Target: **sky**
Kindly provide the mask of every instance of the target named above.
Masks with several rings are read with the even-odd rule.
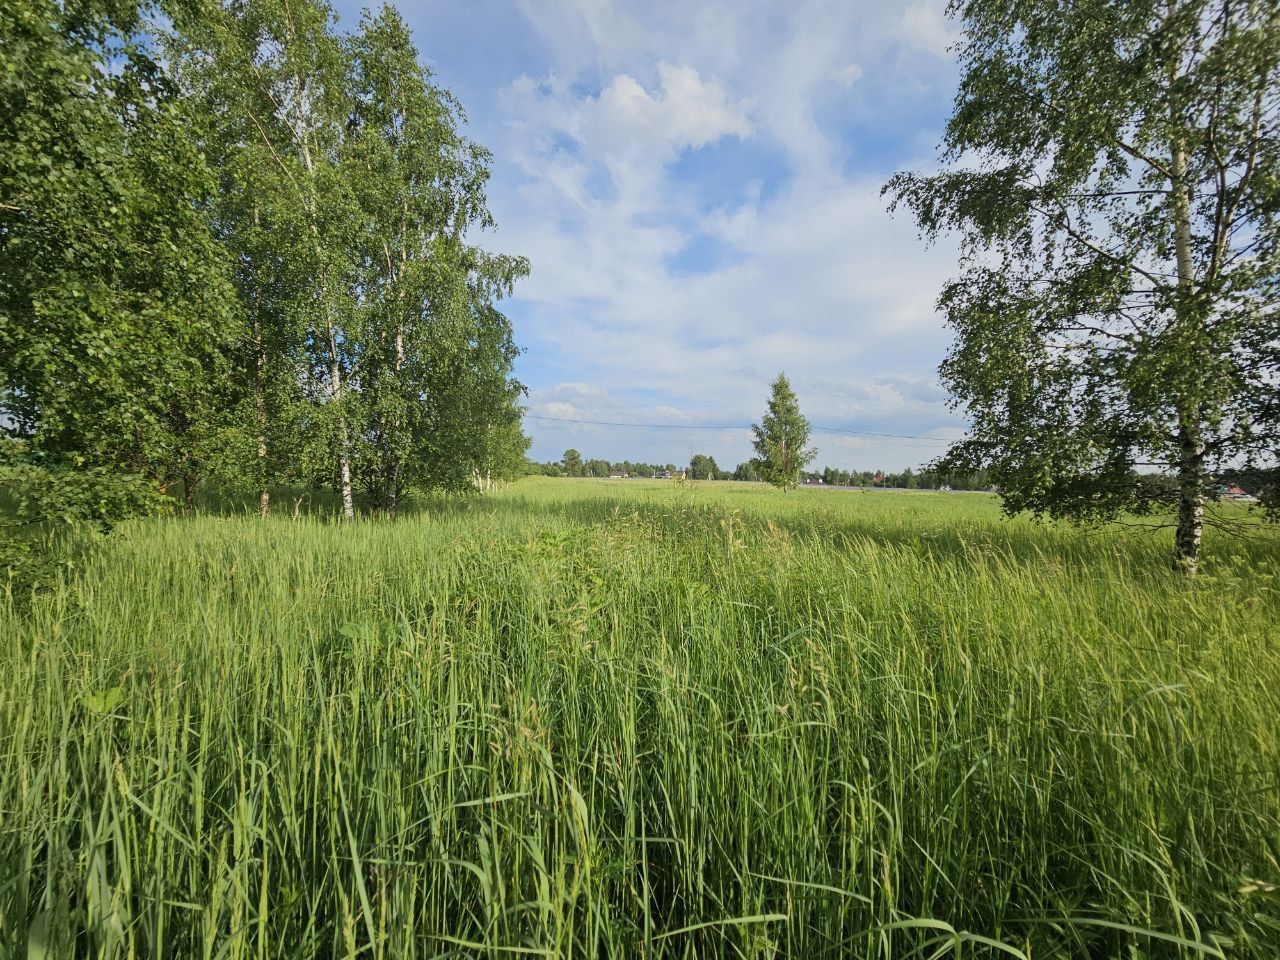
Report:
[[[426,63],[462,103],[470,136],[494,153],[488,199],[498,227],[476,239],[491,250],[529,256],[533,271],[504,305],[523,351],[515,374],[528,387],[526,428],[536,461],[556,460],[571,446],[588,458],[685,464],[692,453],[710,454],[727,469],[752,456],[749,426],[763,414],[772,378],[785,371],[811,423],[818,466],[895,470],[928,462],[964,430],[936,376],[950,340],[933,302],[956,266],[955,244],[924,245],[906,212],[891,216],[879,190],[895,170],[932,170],[958,78],[943,0],[626,0],[405,0],[399,5]],[[354,28],[363,3],[337,3],[343,27]],[[676,426],[669,430],[565,423],[557,419]]]

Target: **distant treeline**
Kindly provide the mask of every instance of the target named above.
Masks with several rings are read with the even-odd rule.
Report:
[[[750,460],[737,464],[733,470],[721,469],[712,456],[696,453],[686,465],[623,460],[584,459],[576,449],[568,449],[560,460],[543,462],[527,461],[526,474],[556,477],[588,477],[605,478],[623,473],[630,478],[665,476],[702,480],[761,481],[757,463]],[[831,467],[801,473],[802,483],[830,486],[873,487],[896,489],[987,491],[995,488],[994,480],[987,470],[961,473],[942,470],[932,464],[894,472],[883,470],[853,470]],[[1220,472],[1216,478],[1222,487],[1238,486],[1246,494],[1261,496],[1280,482],[1280,470],[1232,468]],[[1177,478],[1164,474],[1146,473],[1133,476],[1154,497],[1177,486]]]
[[[568,449],[559,461],[528,462],[528,474],[556,477],[591,477],[604,478],[622,473],[631,478],[681,475],[694,480],[718,480],[761,481],[758,465],[750,460],[740,463],[732,470],[721,469],[712,456],[696,453],[687,465],[650,463],[629,460],[614,462],[601,459],[584,459],[576,449]],[[917,469],[907,468],[898,472],[879,470],[849,470],[831,467],[803,472],[802,482],[835,486],[876,487],[924,490],[946,488],[957,490],[989,490],[992,482],[985,470],[966,475],[951,475],[926,466]]]
[[[929,490],[944,488],[955,490],[989,490],[993,486],[986,470],[982,470],[966,475],[951,475],[927,466],[918,469],[906,468],[899,472],[857,470],[853,471],[827,467],[819,471],[806,471],[803,476],[806,483],[820,482],[825,485]]]

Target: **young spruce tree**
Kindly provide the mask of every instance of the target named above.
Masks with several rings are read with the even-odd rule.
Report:
[[[785,374],[780,373],[772,385],[767,411],[760,424],[753,424],[753,445],[757,455],[754,462],[761,478],[785,491],[798,485],[801,471],[816,457],[816,450],[806,448],[810,432],[810,422],[801,414],[796,396]]]

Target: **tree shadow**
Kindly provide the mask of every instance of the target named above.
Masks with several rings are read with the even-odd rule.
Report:
[[[779,500],[774,510],[762,508],[757,490],[728,489],[714,501],[700,500],[705,488],[693,490],[611,490],[609,494],[509,489],[498,496],[410,494],[402,503],[397,519],[445,520],[483,515],[513,529],[532,520],[551,526],[601,526],[634,517],[668,539],[687,541],[694,549],[702,542],[722,543],[727,524],[757,536],[773,527],[796,539],[842,554],[865,549],[867,544],[902,550],[967,567],[994,559],[1027,564],[1061,563],[1074,567],[1096,566],[1099,554],[1110,553],[1134,572],[1165,576],[1172,539],[1162,523],[1139,520],[1120,523],[1084,525],[995,514],[967,516],[958,508],[954,518],[909,511],[914,497],[954,495],[831,490],[809,495],[848,498],[831,511],[811,502]],[[1268,526],[1256,522],[1254,537],[1232,537],[1211,528],[1206,538],[1204,564],[1207,572],[1227,566],[1274,570],[1280,567],[1280,537]],[[330,490],[290,487],[271,491],[272,515],[341,521],[340,499]],[[203,512],[225,515],[258,515],[257,493],[219,492],[198,503]],[[876,509],[861,515],[847,508],[862,498],[877,498]],[[387,521],[358,500],[361,519]],[[887,511],[881,498],[900,498],[901,512]],[[734,504],[735,493],[752,499],[752,503]]]
[[[1096,567],[1100,556],[1106,555],[1135,575],[1168,578],[1173,538],[1164,522],[1140,518],[1122,522],[1081,524],[997,513],[966,517],[961,509],[954,518],[907,511],[915,494],[829,490],[816,496],[884,498],[901,498],[902,513],[885,512],[883,500],[864,516],[848,509],[848,501],[833,511],[816,505],[779,502],[776,510],[763,509],[759,501],[736,507],[731,497],[711,502],[694,499],[592,495],[563,500],[515,493],[462,507],[425,503],[424,513],[445,515],[454,510],[482,510],[497,518],[514,520],[536,516],[559,523],[596,526],[634,515],[671,538],[685,537],[696,546],[699,533],[722,537],[727,522],[758,534],[773,526],[794,538],[843,554],[865,549],[867,544],[901,550],[968,567],[994,560],[1028,565],[1061,564],[1074,568]],[[1253,535],[1240,537],[1211,524],[1206,533],[1202,570],[1209,574],[1233,570],[1244,575],[1280,571],[1280,529],[1253,516],[1247,521]]]

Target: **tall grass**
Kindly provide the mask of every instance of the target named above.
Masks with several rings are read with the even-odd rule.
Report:
[[[1001,520],[986,496],[760,492],[758,488],[532,480],[472,506],[435,504],[399,523],[207,517],[131,523],[40,597],[0,600],[0,954],[15,956],[266,958],[323,957],[1233,957],[1272,960],[1280,954],[1280,597],[1277,540],[1211,541],[1203,578],[1190,586],[1164,572],[1166,545],[1144,530],[1093,532]]]

